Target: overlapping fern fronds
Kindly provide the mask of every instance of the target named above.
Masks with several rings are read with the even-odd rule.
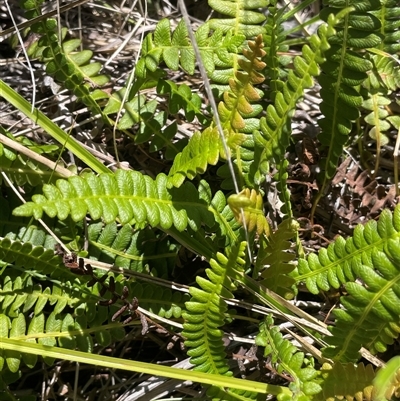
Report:
[[[364,226],[358,225],[354,231],[353,236],[345,240],[341,236],[326,249],[322,248],[318,254],[310,254],[307,259],[299,259],[296,281],[304,281],[311,292],[316,293],[321,289],[325,291],[344,285],[348,295],[341,298],[342,307],[334,310],[336,325],[332,329],[333,336],[325,338],[330,347],[325,350],[325,355],[336,360],[345,361],[356,361],[359,357],[358,352],[362,345],[374,353],[383,351],[397,338],[400,332],[400,322],[398,313],[399,295],[399,290],[397,282],[400,275],[400,261],[399,257],[400,241],[400,208],[398,205],[392,215],[387,209],[383,211],[378,222],[370,221]]]
[[[1,337],[12,338],[47,345],[92,352],[95,343],[104,347],[125,337],[123,322],[116,321],[116,314],[121,307],[117,299],[110,298],[111,294],[104,295],[104,280],[100,280],[92,288],[88,287],[88,279],[80,279],[57,261],[59,257],[51,250],[43,251],[42,247],[32,247],[30,243],[11,242],[4,238],[0,243],[0,256],[2,260],[25,268],[23,273],[15,268],[7,270],[8,274],[3,274],[0,281],[0,305]],[[140,300],[140,305],[156,315],[167,318],[180,318],[187,295],[180,293],[172,293],[169,289],[161,290],[156,286],[148,283],[128,282],[120,275],[113,281],[116,293],[135,294]],[[21,360],[29,368],[33,368],[37,361],[36,357],[12,351],[0,354],[0,372],[6,365],[13,374],[19,371]],[[51,267],[58,280],[49,281],[45,275]],[[50,365],[54,364],[54,359],[44,358],[45,362]],[[51,307],[51,313],[46,312],[47,307]],[[69,312],[71,308],[75,311],[74,315]]]
[[[193,179],[197,173],[203,173],[208,164],[216,164],[219,159],[227,159],[233,156],[237,163],[239,173],[244,170],[245,157],[240,152],[240,147],[250,135],[253,130],[258,128],[258,121],[256,117],[262,109],[260,105],[253,104],[260,100],[260,95],[254,86],[263,82],[264,78],[261,72],[265,65],[261,60],[264,54],[261,34],[253,41],[248,42],[249,49],[243,49],[244,58],[238,59],[238,69],[233,77],[229,78],[229,89],[224,92],[223,99],[218,106],[219,117],[230,154],[225,154],[225,149],[218,135],[217,127],[214,123],[200,134],[195,134],[181,154],[177,156],[169,173],[169,185],[179,186],[185,178]]]

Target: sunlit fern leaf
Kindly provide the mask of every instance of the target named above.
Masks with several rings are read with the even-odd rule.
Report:
[[[392,102],[387,98],[378,94],[369,93],[369,99],[363,101],[362,107],[370,111],[372,111],[364,117],[365,122],[371,127],[368,132],[370,137],[376,141],[378,147],[384,146],[388,144],[389,140],[385,133],[391,128],[391,124],[387,121],[385,119],[389,114],[385,107]]]
[[[206,269],[208,279],[198,276],[196,281],[200,288],[190,287],[191,300],[186,303],[186,310],[183,315],[185,321],[182,335],[186,338],[185,344],[189,349],[188,354],[191,358],[191,362],[195,365],[195,370],[199,371],[232,376],[225,358],[224,346],[222,340],[223,333],[220,328],[224,323],[227,305],[223,298],[233,298],[232,291],[236,289],[234,279],[239,277],[243,272],[245,263],[244,259],[246,243],[242,241],[240,245],[231,247],[230,251],[225,255],[218,253],[217,258],[210,261],[210,268]]]
[[[218,104],[218,112],[228,150],[231,154],[227,154],[218,133],[215,122],[201,133],[195,134],[181,153],[177,155],[169,174],[169,185],[179,186],[183,183],[185,178],[193,179],[198,174],[202,174],[209,164],[216,164],[220,158],[227,159],[235,155],[239,147],[250,135],[245,135],[258,128],[258,121],[255,117],[261,112],[262,108],[254,103],[260,100],[260,94],[253,86],[263,82],[264,78],[260,71],[266,66],[261,60],[265,53],[263,49],[262,38],[260,34],[255,41],[248,41],[248,48],[243,49],[243,57],[237,60],[238,69],[233,77],[228,78],[229,89],[224,92],[222,101]]]
[[[136,74],[143,79],[146,75],[146,69],[154,72],[157,68],[161,61],[164,61],[169,68],[176,71],[180,66],[191,75],[194,73],[195,61],[195,55],[189,40],[188,35],[187,28],[183,19],[178,24],[171,37],[170,19],[163,19],[157,24],[154,35],[147,35],[142,47],[142,56],[138,63]]]
[[[231,18],[225,18],[211,19],[209,22],[211,29],[222,29],[225,33],[234,28],[235,33],[241,33],[245,34],[247,38],[252,38],[265,32],[261,24],[266,18],[260,9],[268,6],[269,2],[266,0],[233,0],[229,1],[213,0],[209,0],[208,2],[211,8],[216,11]]]
[[[248,41],[248,49],[244,48],[243,53],[244,57],[238,59],[238,64],[240,68],[236,71],[234,78],[229,78],[229,90],[224,92],[223,99],[218,106],[218,111],[227,145],[233,152],[244,142],[245,138],[242,132],[245,132],[246,124],[246,117],[252,117],[260,112],[258,108],[255,110],[251,103],[255,102],[260,100],[260,96],[254,86],[262,83],[265,79],[261,72],[266,65],[261,60],[264,55],[262,36],[260,34],[255,41]],[[230,156],[223,153],[221,156],[226,159]]]
[[[69,180],[58,180],[56,185],[44,185],[43,190],[44,195],[33,195],[32,200],[14,210],[14,215],[40,217],[45,213],[52,217],[58,216],[63,221],[69,214],[74,221],[80,221],[89,213],[94,220],[102,217],[106,223],[110,223],[118,217],[123,224],[148,224],[154,227],[158,226],[165,229],[170,228],[172,225],[182,232],[188,224],[194,229],[205,222],[213,226],[212,215],[204,201],[200,200],[198,193],[192,184],[188,183],[179,189],[170,190],[166,189],[167,177],[163,174],[158,175],[156,181],[136,171],[118,170],[115,174],[103,174],[96,176],[90,173],[69,178]],[[193,207],[188,207],[193,201]]]
[[[216,128],[208,127],[202,133],[196,132],[191,138],[187,146],[175,157],[174,162],[169,172],[168,183],[168,187],[180,187],[186,178],[192,179],[198,175],[196,174],[204,174],[208,164],[214,165],[218,162],[220,149],[221,146],[219,136]]]
[[[278,326],[273,326],[274,322],[270,314],[260,325],[260,331],[256,338],[256,345],[264,347],[264,357],[269,357],[273,368],[279,373],[284,373],[290,376],[292,380],[291,384],[292,396],[280,399],[284,401],[310,399],[317,394],[321,392],[320,377],[320,373],[313,366],[313,362],[312,358],[306,358],[304,353],[302,352],[288,340],[283,338]],[[304,398],[306,396],[310,398]]]
[[[368,133],[371,139],[376,140],[377,152],[374,171],[376,171],[380,162],[380,149],[384,146],[388,144],[389,140],[387,136],[387,131],[391,129],[393,125],[389,116],[388,106],[392,101],[390,96],[400,85],[400,69],[397,63],[388,55],[376,54],[369,57],[373,64],[373,68],[367,79],[363,83],[363,87],[367,89],[364,94],[364,100],[361,106],[370,112],[363,118],[369,129]]]
[[[245,188],[241,193],[232,195],[228,199],[228,203],[234,214],[236,219],[243,225],[246,225],[247,230],[250,232],[256,231],[258,235],[263,235],[270,236],[270,227],[263,210],[263,196],[254,189]]]
[[[303,46],[302,51],[302,56],[297,56],[294,60],[294,69],[289,71],[288,78],[281,91],[276,94],[274,105],[269,105],[266,110],[267,114],[266,118],[261,118],[261,128],[260,132],[255,131],[255,137],[256,145],[263,148],[262,154],[257,162],[261,164],[265,161],[280,160],[289,143],[289,134],[291,130],[291,118],[298,101],[303,94],[304,89],[313,85],[313,76],[318,75],[319,71],[318,64],[323,61],[323,52],[330,48],[326,38],[334,32],[331,21],[331,25],[320,26],[319,34],[312,35],[308,45]],[[259,171],[254,177],[257,183],[262,180]]]
[[[383,368],[379,369],[376,376],[374,380],[374,395],[376,400],[385,399],[393,399],[396,395],[399,399],[400,387],[400,356],[395,356],[390,359]]]

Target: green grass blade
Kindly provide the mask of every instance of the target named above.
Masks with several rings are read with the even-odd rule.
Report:
[[[110,170],[105,166],[93,155],[79,144],[76,140],[66,133],[46,116],[36,108],[32,111],[32,105],[11,88],[4,82],[0,79],[0,97],[2,97],[10,103],[43,129],[57,141],[62,144],[78,158],[97,173],[110,173]]]

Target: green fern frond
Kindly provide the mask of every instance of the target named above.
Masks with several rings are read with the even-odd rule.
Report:
[[[202,101],[199,95],[192,92],[190,87],[185,84],[178,85],[169,80],[160,80],[157,85],[157,93],[164,96],[168,95],[169,99],[167,105],[170,114],[175,115],[182,111],[184,112],[187,121],[192,122],[196,118],[202,125],[206,125],[208,118],[204,116],[204,112],[201,107],[202,105]]]
[[[335,309],[334,314],[337,320],[336,326],[332,328],[333,337],[327,337],[326,341],[332,346],[325,350],[325,356],[341,361],[353,361],[358,359],[360,346],[365,346],[373,353],[385,351],[387,346],[400,334],[400,323],[398,316],[399,293],[396,284],[396,278],[400,276],[398,253],[400,242],[400,208],[398,205],[392,215],[387,209],[383,211],[378,222],[370,221],[364,226],[360,225],[355,228],[353,236],[345,240],[340,237],[326,249],[321,249],[318,254],[310,254],[307,259],[299,259],[296,282],[305,281],[308,288],[312,293],[317,293],[319,288],[325,291],[344,285],[348,294],[341,299],[343,309]],[[361,284],[355,281],[361,279]]]
[[[0,260],[8,263],[12,263],[20,267],[25,266],[29,266],[29,268],[37,270],[43,274],[54,274],[56,269],[63,269],[60,262],[60,258],[54,254],[54,249],[46,249],[41,246],[35,246],[28,242],[12,241],[8,237],[0,239]],[[60,274],[59,270],[56,274]]]
[[[335,400],[344,399],[350,401],[362,399],[366,401],[370,401],[374,400],[374,388],[373,381],[375,377],[375,372],[371,364],[365,366],[363,363],[356,365],[349,363],[345,365],[336,362],[332,367],[329,363],[324,363],[321,370],[324,380],[322,385],[323,391],[315,397],[315,401],[321,401],[329,399]]]
[[[182,185],[186,178],[193,179],[199,174],[202,174],[206,171],[207,165],[214,165],[218,162],[221,147],[220,140],[216,127],[207,127],[202,133],[196,132],[191,138],[187,146],[174,158],[174,162],[169,172],[168,181],[168,186],[170,189],[173,185],[178,188]]]
[[[35,23],[31,25],[31,30],[40,36],[36,47],[31,51],[42,59],[46,65],[46,72],[57,80],[63,83],[65,87],[73,92],[75,96],[91,109],[93,113],[102,115],[106,123],[108,120],[95,100],[91,95],[91,86],[101,86],[108,82],[108,76],[98,74],[101,68],[99,63],[89,64],[92,52],[88,51],[74,53],[74,51],[80,44],[80,40],[75,40],[69,41],[63,44],[59,43],[57,21],[54,19],[49,18]],[[20,4],[25,11],[28,19],[35,18],[42,14],[41,6],[44,0],[23,0]],[[63,35],[66,35],[65,29]]]
[[[247,38],[252,38],[264,33],[264,29],[262,25],[266,18],[265,15],[258,10],[268,6],[269,0],[209,0],[208,3],[211,8],[216,11],[231,18],[227,18],[211,19],[209,22],[211,29],[222,29],[225,33],[233,29],[235,33],[244,33]]]
[[[369,98],[363,101],[362,107],[367,110],[371,112],[364,117],[364,121],[368,124],[370,128],[368,133],[371,138],[375,140],[377,144],[377,148],[387,145],[390,139],[384,133],[391,128],[391,124],[385,118],[389,116],[389,114],[385,107],[386,106],[391,103],[390,99],[377,93],[369,93]]]
[[[87,352],[92,352],[94,343],[104,346],[121,339],[126,335],[122,323],[113,321],[115,313],[120,309],[121,305],[112,303],[108,306],[98,302],[109,298],[113,294],[103,295],[102,286],[97,282],[93,287],[89,288],[77,280],[76,275],[72,275],[73,280],[56,281],[52,282],[42,275],[42,281],[37,282],[39,269],[32,268],[27,260],[26,265],[32,270],[22,274],[17,269],[8,269],[9,274],[1,276],[0,285],[0,319],[2,323],[0,331],[0,337],[16,337],[28,341],[37,341],[41,344],[81,350]],[[157,315],[166,318],[180,318],[188,295],[166,289],[160,290],[158,286],[149,283],[127,282],[123,276],[119,275],[116,280],[115,287],[116,293],[122,294],[122,286],[127,294],[134,294],[139,300],[140,306]],[[37,360],[27,355],[21,355],[17,353],[3,355],[10,371],[18,371],[21,358],[29,368],[33,368]],[[72,307],[75,311],[74,316],[66,311]],[[16,266],[22,261],[13,258]],[[49,315],[45,312],[50,306],[52,311]],[[0,355],[0,366],[5,364]],[[52,360],[47,359],[45,363],[52,364]]]
[[[400,392],[400,356],[396,356],[391,358],[383,368],[378,371],[374,381],[375,390],[376,390],[374,395],[376,400],[393,399],[393,396],[399,396]]]
[[[287,275],[295,269],[295,265],[291,263],[296,255],[292,251],[293,246],[290,241],[296,234],[299,226],[298,223],[291,219],[286,219],[279,225],[277,230],[264,239],[260,241],[260,248],[256,263],[256,275],[260,274],[262,285],[287,299],[293,298],[293,287],[295,280],[291,277]]]
[[[337,33],[329,38],[331,48],[325,54],[327,59],[321,66],[323,73],[319,77],[319,82],[321,86],[321,99],[320,110],[325,117],[318,122],[322,130],[319,136],[319,141],[327,148],[327,156],[321,160],[320,166],[324,174],[324,181],[320,190],[321,195],[327,183],[335,173],[338,160],[341,155],[354,121],[359,117],[359,109],[362,103],[362,98],[357,87],[364,82],[367,77],[367,72],[372,69],[372,64],[361,55],[360,50],[377,46],[382,42],[378,32],[380,25],[379,20],[368,12],[380,7],[380,1],[371,0],[360,3],[356,2],[345,3],[332,1],[332,7],[328,7],[322,10],[320,17],[325,20],[332,12],[336,13],[350,5],[356,10],[347,14],[335,28]]]
[[[88,225],[88,235],[89,247],[88,252],[92,259],[96,259],[123,268],[143,273],[152,271],[153,275],[157,270],[157,277],[168,276],[168,272],[172,271],[177,255],[177,246],[167,237],[160,230],[158,233],[150,229],[139,230],[135,232],[133,228],[130,224],[126,224],[119,228],[115,222],[105,225],[101,222],[96,222]]]
[[[277,0],[272,0],[268,9],[267,21],[265,25],[266,34],[264,36],[264,40],[266,52],[266,58],[265,56],[267,82],[269,86],[269,97],[273,102],[277,93],[283,89],[284,80],[287,78],[287,68],[283,68],[291,61],[291,57],[279,55],[279,53],[288,52],[289,46],[283,44],[283,43],[287,36],[286,32],[283,25],[284,21],[283,17],[286,10],[285,7],[277,7]]]
[[[297,103],[303,95],[305,89],[314,85],[313,78],[319,74],[319,65],[324,59],[324,52],[330,47],[326,39],[334,33],[333,26],[335,22],[332,17],[329,23],[320,27],[318,33],[311,36],[309,44],[302,47],[302,57],[298,56],[294,58],[294,69],[289,71],[287,80],[282,89],[276,94],[274,105],[269,105],[266,110],[267,116],[261,119],[261,131],[255,131],[255,139],[256,145],[263,149],[260,155],[255,161],[256,165],[254,181],[260,183],[263,181],[265,172],[263,166],[267,163],[274,160],[278,163],[283,157],[286,149],[289,143],[291,128],[291,118],[293,114]]]
[[[222,191],[218,191],[212,199],[211,204],[213,207],[215,219],[218,224],[217,229],[219,234],[217,238],[225,242],[221,243],[220,246],[224,247],[228,247],[237,242],[241,238],[245,238],[245,232],[242,228],[242,224],[236,219],[234,214],[230,206],[227,201],[226,197]]]
[[[195,67],[195,55],[189,40],[188,35],[187,28],[183,19],[181,20],[171,36],[170,19],[163,19],[157,24],[154,35],[147,35],[142,47],[142,55],[136,67],[136,73],[138,77],[144,78],[147,70],[154,72],[157,68],[161,61],[164,61],[168,68],[175,71],[181,66],[188,74],[193,75]]]
[[[74,221],[83,220],[88,212],[94,221],[102,217],[107,224],[118,218],[122,224],[148,224],[152,226],[167,229],[173,226],[182,232],[189,224],[194,230],[206,221],[210,226],[214,225],[212,214],[207,210],[208,206],[198,198],[198,193],[193,185],[185,185],[178,189],[168,191],[166,187],[167,177],[163,174],[158,175],[154,181],[149,176],[145,176],[136,171],[117,170],[116,174],[103,174],[99,176],[89,173],[69,178],[69,180],[58,180],[56,186],[46,184],[43,188],[44,195],[33,195],[32,200],[14,210],[14,215],[25,216],[32,216],[38,219],[45,213],[52,218],[56,216],[63,221],[69,214]],[[192,213],[187,205],[193,201]]]
[[[188,354],[191,358],[191,362],[195,365],[195,369],[204,372],[226,375],[230,376],[229,368],[225,359],[225,353],[222,339],[223,333],[219,328],[224,324],[227,305],[222,297],[229,299],[233,298],[232,291],[236,289],[234,279],[239,277],[243,272],[245,263],[244,259],[246,243],[242,242],[239,246],[232,247],[226,256],[218,252],[217,260],[211,259],[210,268],[206,269],[208,279],[198,276],[196,281],[200,288],[190,287],[191,300],[186,303],[186,310],[183,314],[185,322],[182,334],[186,338],[185,344],[189,349]]]
[[[391,54],[395,54],[399,52],[400,48],[399,39],[400,38],[399,29],[400,24],[399,22],[400,12],[400,8],[396,0],[385,0],[380,2],[382,6],[371,12],[370,13],[379,19],[381,23],[380,33],[382,34],[383,39],[382,44],[378,47],[382,50]]]
[[[168,68],[175,71],[181,66],[188,74],[193,75],[195,66],[195,55],[189,39],[187,29],[183,19],[179,22],[177,27],[171,36],[170,20],[164,19],[157,24],[156,29],[153,35],[147,35],[142,47],[142,56],[138,62],[135,72],[138,78],[144,79],[157,71],[158,67],[163,60]],[[226,84],[229,78],[233,75],[232,68],[235,63],[235,57],[244,41],[245,37],[241,31],[234,34],[231,32],[225,32],[217,27],[211,35],[210,31],[210,27],[209,23],[203,23],[194,34],[198,45],[202,61],[209,76],[216,82]]]
[[[392,122],[392,118],[389,114],[387,107],[391,102],[390,95],[400,87],[400,69],[396,61],[389,57],[381,54],[375,54],[370,57],[370,60],[373,64],[373,69],[364,82],[363,85],[367,90],[364,96],[362,107],[371,112],[363,118],[369,129],[368,133],[370,137],[376,141],[377,151],[374,171],[377,171],[380,161],[380,153],[381,147],[386,145],[390,139],[385,134],[393,125],[397,128],[395,123]]]
[[[268,237],[270,234],[270,227],[263,210],[263,199],[262,195],[253,189],[246,188],[238,194],[231,195],[228,199],[228,203],[234,214],[237,221],[242,225],[245,223],[248,231],[251,232],[255,231],[259,235],[263,234]]]
[[[280,374],[284,373],[292,378],[290,388],[293,393],[290,397],[286,395],[278,398],[279,400],[284,401],[301,400],[310,399],[322,391],[321,384],[320,372],[313,368],[314,362],[312,358],[306,358],[304,353],[299,351],[290,341],[284,339],[278,326],[273,326],[273,317],[269,316],[260,324],[260,331],[256,338],[256,345],[265,347],[264,352],[264,357],[270,357],[273,368]]]

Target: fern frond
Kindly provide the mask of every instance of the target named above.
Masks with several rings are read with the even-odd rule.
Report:
[[[188,145],[184,148],[182,152],[176,155],[174,162],[169,172],[168,181],[168,186],[170,189],[173,185],[178,188],[183,184],[185,178],[194,179],[198,174],[202,174],[206,171],[207,165],[214,165],[218,162],[221,147],[220,140],[216,127],[207,127],[202,133],[196,132],[189,141]]]
[[[170,19],[163,19],[157,25],[153,35],[147,35],[142,47],[142,56],[138,62],[136,69],[136,75],[140,78],[145,78],[149,72],[155,72],[162,61],[164,61],[168,68],[175,71],[180,67],[185,70],[188,74],[193,75],[195,66],[195,55],[188,35],[187,28],[183,19],[179,23],[171,35]],[[210,27],[209,22],[201,25],[194,34],[199,47],[201,57],[207,73],[211,74],[214,72],[216,63],[226,63],[230,57],[229,53],[243,42],[244,36],[239,32],[235,35],[224,36],[222,29],[216,28],[210,36]]]
[[[109,81],[107,76],[98,74],[101,68],[99,63],[88,64],[93,52],[86,51],[74,53],[74,50],[80,45],[80,41],[74,40],[64,43],[59,43],[57,21],[54,19],[49,18],[35,23],[31,25],[31,30],[40,36],[36,46],[29,51],[40,58],[46,65],[46,72],[62,83],[65,87],[73,92],[75,96],[91,109],[93,113],[102,115],[105,121],[108,122],[107,116],[103,115],[101,109],[91,94],[91,86],[103,85]],[[23,0],[20,4],[25,11],[28,19],[34,18],[42,14],[41,5],[44,0]],[[63,33],[64,37],[66,33],[64,29]]]
[[[386,0],[381,2],[381,6],[375,10],[369,13],[373,15],[379,19],[381,23],[380,33],[382,34],[383,39],[382,44],[378,47],[382,50],[390,54],[394,54],[398,53],[400,49],[399,38],[399,28],[400,24],[399,20],[400,14],[400,8],[396,0]]]
[[[326,39],[334,33],[333,25],[336,22],[331,19],[329,24],[320,26],[318,34],[312,35],[308,45],[303,46],[302,51],[302,57],[298,56],[293,59],[294,69],[289,71],[287,79],[283,87],[276,95],[274,105],[269,105],[266,110],[267,116],[261,119],[260,131],[255,131],[255,144],[263,150],[255,161],[256,168],[255,169],[254,179],[256,183],[260,183],[264,180],[265,169],[264,165],[269,162],[274,161],[278,164],[283,157],[286,149],[289,144],[289,140],[291,129],[291,119],[298,101],[303,95],[305,89],[314,85],[313,77],[319,75],[319,68],[318,64],[324,60],[324,52],[330,47]]]
[[[400,356],[395,356],[389,360],[385,367],[379,370],[374,381],[375,391],[375,399],[377,400],[386,398],[387,399],[392,399],[394,395],[399,399],[400,389]]]
[[[375,377],[375,372],[371,364],[365,366],[363,363],[356,365],[349,363],[345,365],[336,362],[333,366],[327,363],[323,364],[321,371],[324,381],[322,385],[323,391],[315,397],[315,401],[321,401],[329,399],[345,399],[349,401],[357,400],[361,399],[366,401],[370,401],[374,400],[374,388],[373,381]]]
[[[182,232],[188,224],[194,229],[201,226],[206,221],[211,227],[214,223],[211,213],[207,209],[207,205],[199,199],[197,190],[190,184],[170,191],[166,189],[167,177],[163,174],[158,175],[154,182],[149,176],[143,175],[136,171],[117,170],[116,174],[103,174],[99,176],[89,173],[79,176],[71,177],[67,180],[58,180],[56,186],[46,184],[43,188],[44,195],[33,195],[32,200],[14,210],[14,215],[25,216],[32,216],[38,219],[45,213],[52,218],[56,216],[63,221],[69,214],[74,221],[80,221],[89,213],[94,221],[102,217],[107,224],[118,218],[122,224],[148,224],[152,226],[167,229],[173,226]],[[193,201],[193,209],[187,206]],[[195,200],[197,196],[197,204]]]
[[[263,234],[268,237],[270,234],[270,227],[263,210],[263,198],[260,193],[253,189],[245,188],[241,193],[232,195],[228,199],[228,203],[234,214],[237,221],[241,224],[246,224],[247,230],[250,232],[256,231],[259,236]]]
[[[246,123],[246,118],[252,118],[257,116],[261,110],[261,106],[255,107],[251,104],[261,99],[254,85],[263,83],[265,77],[260,73],[264,68],[266,64],[260,60],[266,55],[263,49],[263,42],[262,37],[260,34],[255,41],[248,41],[249,49],[243,49],[244,58],[238,58],[238,64],[240,68],[235,74],[235,79],[229,78],[229,90],[224,92],[223,99],[218,106],[218,111],[227,145],[233,152],[244,142],[245,137],[242,133],[248,133],[250,128],[250,124]],[[221,156],[226,159],[231,155],[222,154]],[[251,127],[251,131],[259,127]]]
[[[319,141],[327,148],[327,157],[321,160],[320,166],[324,174],[324,181],[320,190],[321,195],[327,183],[335,173],[338,160],[341,155],[349,133],[351,132],[352,122],[359,117],[359,109],[362,103],[362,98],[357,88],[367,77],[367,72],[372,68],[372,64],[361,55],[360,50],[380,45],[381,41],[378,31],[380,24],[379,20],[367,12],[379,8],[381,4],[377,1],[367,1],[362,3],[350,2],[355,11],[349,12],[336,27],[336,34],[329,38],[330,50],[325,53],[326,60],[321,66],[323,73],[319,77],[319,82],[321,86],[321,99],[320,110],[325,117],[318,122],[322,130],[319,136]],[[325,20],[332,12],[338,13],[341,8],[345,9],[349,4],[332,2],[332,7],[328,7],[322,10],[320,17]]]
[[[101,222],[96,222],[88,225],[88,235],[89,247],[88,252],[92,259],[96,259],[123,268],[143,273],[152,271],[158,277],[168,276],[168,272],[172,271],[177,255],[177,246],[167,237],[160,230],[158,233],[150,229],[139,230],[135,232],[130,224],[126,224],[119,228],[115,222],[105,225]]]
[[[364,226],[360,225],[355,228],[353,236],[345,240],[340,237],[326,249],[321,249],[317,255],[311,253],[307,259],[299,259],[297,281],[305,281],[308,288],[312,293],[317,293],[319,287],[325,291],[331,288],[338,288],[342,283],[345,287],[348,295],[341,299],[344,308],[333,311],[337,320],[336,327],[332,328],[333,336],[325,339],[331,346],[324,351],[326,356],[341,361],[357,361],[359,349],[363,346],[367,347],[373,353],[385,351],[387,346],[400,334],[400,322],[398,316],[399,291],[397,287],[396,280],[400,273],[400,261],[398,257],[400,244],[400,207],[397,206],[392,216],[388,210],[383,211],[378,222],[370,221]],[[361,284],[355,281],[361,279]]]
[[[211,19],[209,22],[211,29],[222,29],[225,33],[233,29],[235,33],[244,33],[247,38],[252,38],[265,32],[261,24],[265,21],[266,17],[259,9],[268,6],[269,2],[268,0],[221,0],[209,0],[208,2],[210,7],[214,10],[222,14],[232,18],[227,18]]]
[[[41,274],[54,274],[56,269],[62,269],[60,258],[54,254],[54,249],[46,249],[41,246],[35,246],[28,242],[12,241],[8,237],[0,239],[0,260],[9,263],[13,263],[17,266],[28,266],[33,269],[37,269]],[[56,274],[60,274],[59,270]]]
[[[269,315],[260,325],[260,331],[256,338],[256,344],[265,347],[264,352],[264,357],[270,357],[272,365],[278,373],[284,373],[290,376],[293,380],[290,386],[293,393],[291,396],[283,396],[280,400],[285,401],[309,399],[322,391],[320,373],[313,366],[313,359],[305,358],[305,354],[301,352],[289,341],[283,338],[278,326],[273,326],[273,318]]]
[[[18,337],[23,340],[37,342],[46,345],[58,346],[71,349],[78,349],[87,352],[92,352],[94,341],[102,346],[106,346],[115,341],[120,340],[126,335],[122,323],[113,321],[115,313],[120,309],[118,302],[104,302],[103,284],[96,283],[91,289],[79,282],[75,274],[72,281],[66,280],[53,282],[42,276],[42,281],[37,282],[39,269],[31,268],[28,260],[26,265],[32,270],[23,273],[13,268],[7,269],[8,274],[2,276],[0,280],[0,319],[2,323],[0,337]],[[123,276],[119,275],[114,282],[116,293],[134,294],[139,300],[141,307],[146,309],[155,314],[165,318],[180,318],[188,295],[166,289],[161,289],[157,286],[149,283],[127,282]],[[18,371],[21,358],[29,368],[33,368],[37,360],[29,356],[14,353],[5,355],[8,368],[13,371]],[[72,307],[76,312],[73,316],[67,311]],[[16,266],[22,261],[13,258]],[[52,364],[54,361],[47,359],[45,363]],[[46,310],[51,307],[51,313],[47,315]],[[0,365],[5,361],[0,359]]]
[[[285,7],[278,7],[275,0],[270,2],[268,9],[267,21],[265,25],[266,34],[264,36],[266,55],[265,59],[266,63],[266,70],[267,82],[269,86],[269,97],[273,102],[277,93],[283,89],[284,80],[287,76],[287,72],[286,65],[290,62],[291,57],[278,55],[278,53],[288,52],[289,46],[282,44],[287,36],[283,24],[285,22],[283,17],[285,12]]]
[[[291,219],[285,219],[278,227],[276,231],[272,233],[266,238],[260,241],[260,249],[257,257],[256,268],[256,275],[260,274],[262,285],[287,299],[293,298],[293,287],[295,280],[288,274],[295,269],[295,265],[291,263],[296,255],[290,252],[293,247],[290,241],[296,235],[298,228],[298,223]]]
[[[205,115],[201,107],[202,101],[199,95],[191,91],[190,87],[185,84],[178,85],[169,80],[160,80],[157,85],[157,93],[160,95],[168,95],[169,99],[167,104],[169,113],[174,115],[183,110],[187,121],[191,122],[196,118],[203,125],[207,124],[208,119]]]
[[[370,60],[373,64],[373,69],[362,85],[368,90],[364,97],[362,107],[371,112],[364,117],[364,120],[370,128],[368,133],[370,137],[376,141],[377,150],[376,151],[376,158],[374,171],[376,172],[379,166],[380,160],[380,153],[381,147],[386,145],[389,140],[385,133],[394,126],[397,128],[395,123],[393,123],[386,106],[391,103],[390,94],[400,87],[400,69],[397,63],[392,58],[379,54],[370,56]]]
[[[213,207],[214,213],[215,218],[218,223],[217,229],[219,234],[217,238],[226,242],[219,244],[223,247],[228,247],[237,242],[240,238],[244,238],[244,231],[242,228],[242,224],[236,219],[231,207],[230,207],[224,194],[222,191],[218,191],[214,196],[211,203]]]
[[[197,366],[193,369],[205,372],[231,376],[228,365],[225,359],[225,353],[222,339],[223,333],[219,328],[224,324],[227,305],[223,297],[227,299],[233,298],[232,291],[236,289],[234,280],[243,274],[245,263],[244,259],[246,243],[242,242],[239,246],[232,246],[226,256],[220,253],[217,254],[217,259],[210,260],[210,268],[206,269],[208,279],[198,276],[196,281],[200,288],[190,287],[191,300],[185,304],[187,309],[183,314],[185,322],[182,334],[186,338],[185,344],[189,349],[190,362]]]

